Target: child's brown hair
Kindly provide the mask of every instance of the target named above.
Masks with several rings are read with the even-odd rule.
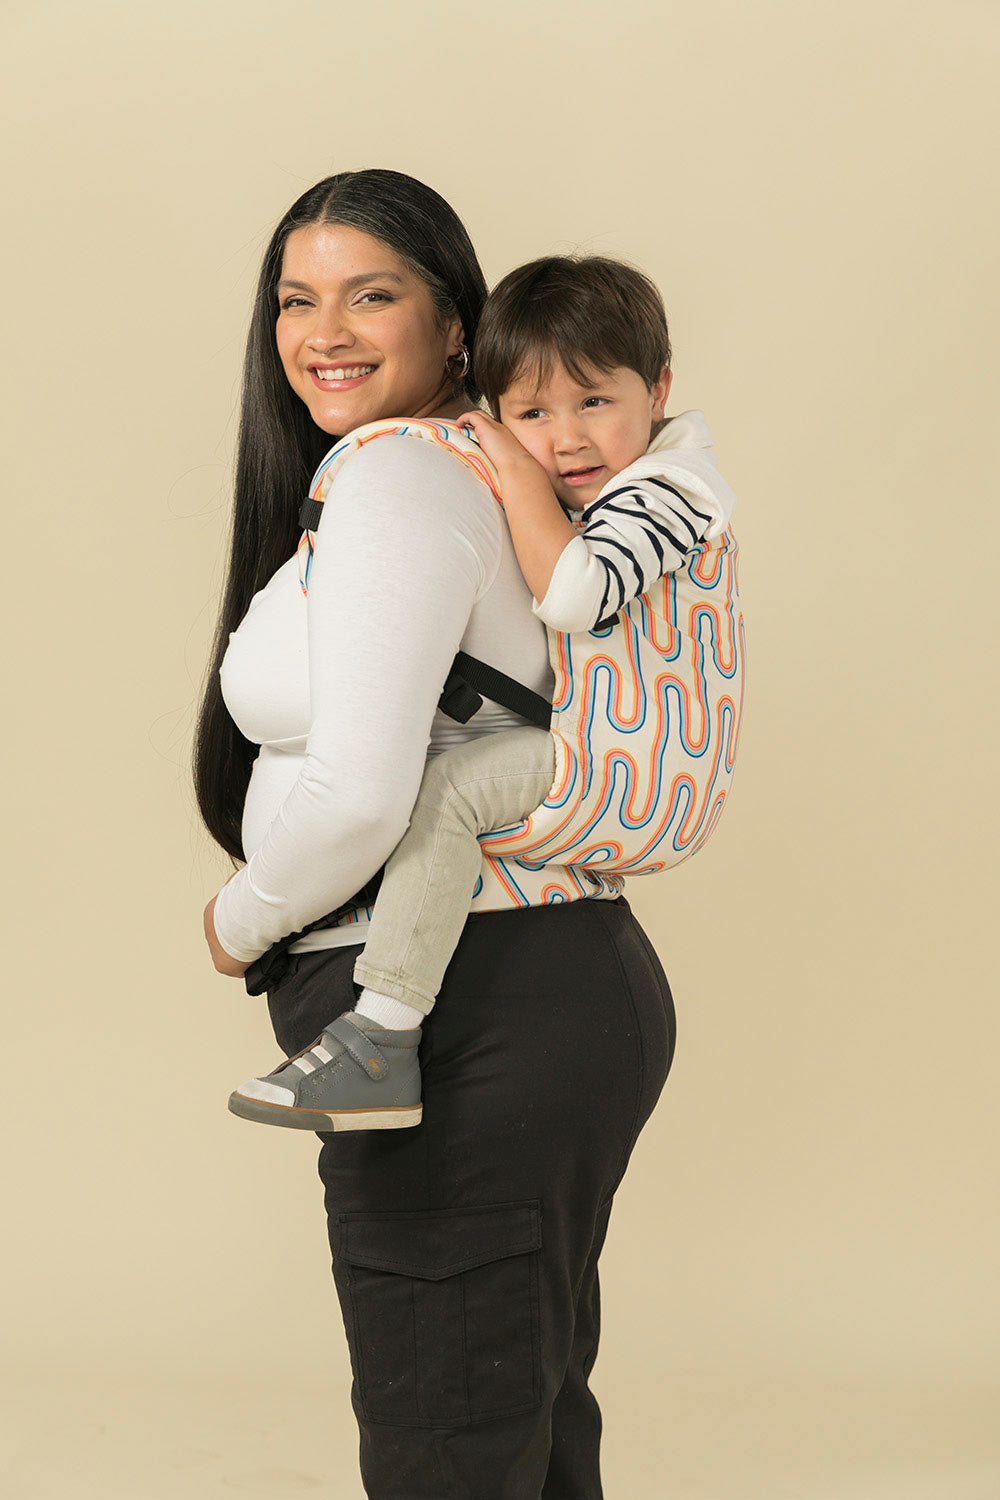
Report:
[[[574,379],[588,385],[593,369],[604,372],[623,366],[637,372],[651,389],[671,360],[671,348],[664,305],[657,287],[644,273],[622,261],[600,256],[552,256],[542,257],[518,267],[503,277],[487,298],[477,329],[473,350],[476,382],[488,401],[494,417],[499,417],[499,398],[517,379],[535,377],[536,386],[548,380],[554,363],[560,362]]]

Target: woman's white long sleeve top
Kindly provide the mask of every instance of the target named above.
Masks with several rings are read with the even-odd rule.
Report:
[[[545,629],[517,563],[506,522],[493,496],[467,467],[431,444],[396,439],[370,444],[349,457],[332,487],[318,526],[308,596],[302,594],[294,554],[253,597],[220,666],[225,703],[244,736],[259,745],[244,806],[242,833],[247,864],[222,888],[213,913],[220,944],[237,960],[252,961],[272,944],[348,900],[384,862],[406,830],[428,756],[471,737],[521,725],[525,722],[489,699],[466,726],[443,715],[436,705],[456,651],[465,650],[550,698],[553,685]],[[361,921],[308,934],[295,950],[363,942],[368,924]]]

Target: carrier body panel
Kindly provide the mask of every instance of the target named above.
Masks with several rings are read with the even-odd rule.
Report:
[[[483,867],[470,904],[470,913],[621,893],[626,875],[656,873],[679,863],[703,846],[720,819],[733,775],[744,693],[745,639],[737,576],[738,548],[731,529],[712,529],[688,554],[683,566],[663,576],[601,629],[569,633],[545,627],[555,684],[549,730],[554,739],[556,768],[551,790],[537,811],[515,826],[482,835]],[[324,503],[340,466],[358,447],[389,436],[432,441],[468,465],[503,507],[497,471],[480,447],[454,422],[425,420],[370,422],[333,446],[315,474],[309,497]],[[691,434],[682,414],[663,429],[631,472],[655,472],[696,498],[722,483],[710,452],[685,445]],[[305,529],[298,548],[299,578],[305,595],[316,533]],[[363,906],[335,924],[363,921],[373,908]]]

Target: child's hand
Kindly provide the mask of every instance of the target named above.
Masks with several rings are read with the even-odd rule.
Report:
[[[544,474],[544,470],[502,423],[480,410],[469,410],[456,419],[458,426],[472,429],[479,444],[502,476],[504,471],[523,471],[528,467],[535,467]]]

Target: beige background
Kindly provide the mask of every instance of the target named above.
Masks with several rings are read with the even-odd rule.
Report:
[[[342,1328],[332,1285],[313,1142],[238,1122],[225,1108],[230,1088],[279,1061],[262,1002],[210,968],[201,911],[229,871],[201,828],[190,787],[189,741],[220,588],[243,340],[258,261],[276,218],[302,190],[336,169],[390,165],[432,183],[463,216],[490,280],[545,251],[593,250],[633,258],[663,287],[677,357],[670,411],[702,407],[736,493],[752,670],[740,768],[722,829],[689,867],[628,887],[674,986],[680,1035],[673,1072],[619,1195],[603,1267],[605,1331],[594,1382],[603,1403],[608,1500],[995,1500],[1000,1491],[995,919],[996,310],[995,106],[1000,10],[989,2],[702,0],[696,5],[362,3],[177,0],[169,7],[36,2],[5,7],[7,380],[8,642],[5,1011],[4,1435],[14,1493],[43,1497],[360,1496]]]

